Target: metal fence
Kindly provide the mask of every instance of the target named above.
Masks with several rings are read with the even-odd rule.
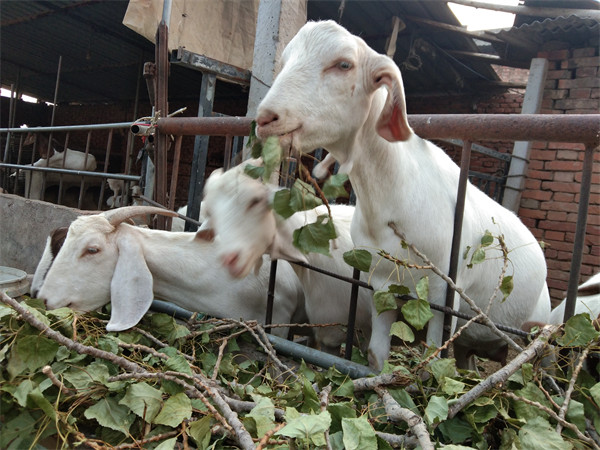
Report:
[[[490,114],[486,115],[409,115],[409,124],[419,136],[427,139],[448,140],[462,140],[461,171],[458,189],[449,277],[455,282],[460,252],[459,247],[467,179],[478,175],[469,171],[473,141],[530,141],[583,143],[585,147],[577,224],[571,264],[565,319],[573,315],[581,266],[590,195],[593,154],[599,143],[598,115],[507,115]],[[158,133],[180,136],[186,135],[209,136],[226,136],[229,144],[234,136],[247,136],[250,130],[251,118],[234,117],[224,118],[160,118],[157,125]],[[350,305],[346,358],[351,356],[354,316],[357,294],[357,289],[353,289]],[[446,307],[435,308],[445,311],[448,325],[452,315],[462,316],[451,309],[453,292],[448,288]],[[355,270],[354,279],[345,279],[358,287],[373,289],[367,284],[358,280],[359,272]],[[487,176],[487,181],[503,183],[501,177]],[[500,201],[502,191],[497,189],[490,195]],[[518,334],[520,330],[513,330],[498,324],[501,329]],[[201,188],[197,191],[202,192],[203,180],[194,180]],[[508,166],[510,156],[501,156]],[[230,155],[230,149],[225,148],[224,155]],[[270,323],[269,312],[265,323]],[[272,301],[271,291],[268,298]],[[485,176],[478,178],[486,180]]]

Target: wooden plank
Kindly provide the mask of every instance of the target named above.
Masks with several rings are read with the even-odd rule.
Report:
[[[564,8],[508,5],[484,2],[476,0],[453,0],[449,3],[461,4],[459,5],[467,6],[495,11],[535,17],[546,17],[550,18],[559,17],[566,17],[573,15],[580,17],[592,18],[596,20],[600,20],[600,11],[589,9],[576,9]]]
[[[247,86],[250,84],[251,72],[216,60],[203,55],[191,52],[179,46],[178,50],[172,52],[170,63],[186,67],[206,73],[214,74],[220,79],[225,81]]]

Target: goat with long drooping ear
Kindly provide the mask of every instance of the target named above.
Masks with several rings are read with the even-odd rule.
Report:
[[[283,147],[305,153],[324,147],[340,164],[340,171],[348,174],[357,198],[357,206],[352,225],[352,239],[357,248],[382,249],[399,258],[418,264],[422,262],[402,246],[401,235],[431,259],[446,274],[449,267],[459,168],[439,147],[415,135],[408,122],[401,75],[393,60],[374,51],[363,40],[331,21],[307,23],[290,42],[282,54],[281,70],[257,111],[257,135],[261,138],[277,135]],[[508,275],[513,275],[514,289],[506,300],[494,292],[502,271],[503,255],[496,245],[486,248],[486,261],[469,268],[469,259],[460,261],[456,283],[485,311],[492,296],[489,317],[495,322],[519,328],[522,323],[534,317],[548,317],[550,310],[549,294],[545,284],[546,266],[543,252],[532,234],[515,215],[469,183],[466,194],[461,245],[461,254],[466,248],[477,249],[486,231],[503,238],[509,251]],[[376,289],[384,289],[392,283],[405,285],[413,290],[421,276],[429,275],[429,301],[442,306],[445,302],[446,283],[430,271],[393,267],[388,261],[379,261],[370,279]],[[493,355],[506,343],[485,326],[472,324],[455,342],[455,356],[460,367],[473,367],[471,352]],[[427,341],[437,346],[442,344],[443,313],[435,312],[428,328]],[[389,336],[390,318],[382,314],[372,333],[384,339]],[[454,308],[470,314],[470,308],[455,294]],[[451,330],[457,326],[454,318]]]
[[[233,280],[218,264],[214,246],[197,237],[195,233],[180,233],[136,227],[125,223],[132,217],[147,214],[161,214],[173,216],[174,212],[160,208],[134,206],[115,209],[97,215],[81,216],[70,225],[62,247],[56,256],[37,295],[52,309],[67,306],[80,311],[91,311],[111,302],[111,318],[107,326],[108,331],[120,331],[134,326],[148,310],[154,297],[169,301],[191,311],[196,311],[223,318],[228,317],[264,322],[265,316],[269,275],[268,265],[258,274],[243,280]],[[283,264],[275,288],[275,302],[273,321],[277,323],[296,323],[306,321],[301,285],[290,267]],[[287,330],[278,327],[274,333],[284,337]]]

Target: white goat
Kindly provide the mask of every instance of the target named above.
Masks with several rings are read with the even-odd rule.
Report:
[[[578,287],[578,295],[576,301],[574,314],[590,313],[589,314],[592,320],[600,316],[600,273],[594,275],[589,279]],[[550,312],[549,324],[559,324],[563,323],[564,313],[566,305],[566,298]]]
[[[97,166],[95,157],[91,154],[69,149],[61,152],[57,150],[50,144],[48,139],[45,135],[40,133],[37,138],[37,150],[40,155],[39,159],[31,165],[37,167],[63,168],[80,171],[95,171]],[[42,198],[43,177],[43,173],[39,171],[25,170],[25,197],[38,200]],[[79,184],[81,181],[81,177],[76,175],[64,174],[62,176],[63,183],[72,184]],[[46,173],[46,187],[60,182],[60,174],[54,173]],[[24,146],[34,142],[33,134],[31,134],[24,140]]]
[[[348,174],[358,200],[352,226],[352,238],[357,248],[382,249],[403,260],[419,261],[400,245],[401,240],[390,224],[434,262],[446,274],[449,268],[454,214],[459,174],[459,168],[440,148],[414,134],[408,123],[401,74],[393,60],[372,50],[365,42],[332,21],[306,23],[283,51],[281,70],[257,112],[258,137],[279,136],[282,147],[308,153],[319,147],[326,149],[340,164],[340,172]],[[461,245],[461,249],[477,247],[486,230],[503,237],[510,252],[510,273],[514,278],[514,289],[506,302],[496,296],[488,312],[493,321],[518,328],[534,314],[547,317],[550,311],[550,300],[545,282],[546,268],[543,252],[533,236],[515,215],[469,184],[467,188]],[[460,260],[456,282],[484,311],[499,279],[503,260],[501,252],[488,249],[486,261],[468,270],[466,261]],[[383,289],[392,282],[405,284],[412,289],[421,276],[429,274],[429,301],[436,304],[445,304],[446,283],[429,271],[399,270],[397,280],[392,279],[393,267],[381,260],[370,279],[376,289]],[[468,353],[473,350],[488,350],[492,353],[505,342],[484,326],[475,324],[464,331],[454,346],[458,367],[473,367]],[[389,347],[389,331],[396,314],[392,311],[380,314],[371,338]],[[428,326],[427,341],[438,346],[442,343],[443,314],[436,311]],[[470,313],[469,307],[455,295],[453,308]],[[452,330],[457,326],[454,318]]]
[[[148,310],[154,297],[174,303],[190,311],[197,311],[221,318],[230,317],[264,322],[265,316],[269,275],[268,265],[256,275],[243,280],[232,280],[217,262],[214,245],[197,238],[195,233],[175,233],[132,226],[123,222],[134,216],[146,214],[173,214],[161,208],[131,206],[108,211],[101,214],[78,217],[69,227],[66,238],[43,282],[38,297],[44,300],[49,310],[67,306],[80,311],[91,311],[111,301],[111,318],[107,326],[108,331],[125,330],[135,325]],[[273,323],[305,322],[302,288],[289,265],[282,265],[275,290]],[[275,328],[274,335],[287,336],[287,329]]]
[[[331,212],[337,236],[335,243],[330,249],[331,257],[318,253],[304,254],[292,244],[292,234],[295,229],[316,221],[317,216],[328,215],[325,205],[308,211],[295,213],[288,220],[283,220],[275,214],[270,205],[273,196],[277,189],[274,185],[267,185],[243,173],[243,165],[239,165],[224,173],[221,169],[212,172],[205,185],[202,206],[205,218],[199,234],[211,239],[214,234],[217,238],[217,252],[223,264],[234,278],[243,278],[255,267],[262,263],[263,254],[269,254],[271,258],[305,262],[343,276],[352,277],[352,268],[343,261],[343,253],[354,248],[349,231],[355,207],[344,205],[331,205]],[[351,289],[351,284],[297,265],[292,266],[303,286],[308,319],[311,324],[347,323]],[[376,315],[373,305],[371,290],[359,289],[355,327],[363,332],[368,343],[371,332],[371,321]],[[340,346],[345,340],[346,334],[339,326],[314,329],[315,339],[323,351],[339,355]],[[369,359],[371,367],[380,370],[387,355],[382,355],[376,343],[369,344]]]

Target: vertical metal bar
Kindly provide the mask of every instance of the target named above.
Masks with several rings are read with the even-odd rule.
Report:
[[[209,136],[196,136],[195,140],[188,196],[188,217],[198,220],[200,213],[200,204],[204,183],[204,176],[206,167],[208,152]],[[214,96],[216,83],[216,76],[212,74],[203,73],[197,117],[209,117],[213,109]],[[186,231],[196,231],[198,226],[186,221],[185,228]]]
[[[107,140],[107,144],[103,169],[103,173],[108,173],[108,169],[110,162],[110,155],[112,147],[113,135],[113,129],[109,129],[109,135]],[[101,181],[99,196],[99,210],[102,206],[102,201],[104,197],[105,188],[107,183],[107,178],[102,178]],[[121,206],[124,206],[123,199],[124,192],[121,192]],[[84,192],[80,192],[80,203],[82,199],[83,193]],[[81,206],[78,207],[81,209]]]
[[[271,324],[272,322],[273,308],[276,277],[277,265],[277,260],[271,260],[270,273],[268,288],[267,303],[265,321],[265,325]],[[271,327],[265,326],[265,331],[270,334]]]
[[[63,173],[59,174],[59,189],[57,199],[57,204],[61,204],[63,193]],[[67,137],[64,144],[63,153],[63,159],[62,163],[61,168],[65,168],[66,157],[66,153],[68,146],[68,139],[69,133],[67,133]]]
[[[157,32],[156,43],[156,64],[157,68],[156,99],[156,110],[161,117],[166,117],[168,113],[168,26],[164,19],[159,25]],[[155,200],[162,205],[166,205],[167,171],[168,136],[157,130],[155,138]],[[156,228],[164,230],[166,227],[166,216],[158,215],[156,221]],[[165,2],[163,12],[169,9],[170,1]]]
[[[87,163],[90,147],[92,130],[89,130],[87,136],[84,161],[84,167],[87,167]],[[85,190],[85,179],[83,176],[81,179],[79,195],[78,204],[78,208],[81,209],[82,207],[83,197],[83,193]],[[111,132],[112,134],[112,129]]]
[[[457,193],[457,201],[455,211],[452,245],[451,246],[451,255],[448,276],[454,281],[456,281],[460,248],[465,200],[466,191],[468,180],[468,175],[471,152],[471,141],[464,141],[461,157],[461,168]],[[452,317],[449,313],[444,316],[443,338],[443,342],[446,342],[450,336]],[[447,286],[446,293],[446,307],[453,308],[455,292]],[[447,357],[447,350],[442,353],[442,357]]]
[[[576,225],[575,240],[572,255],[568,288],[564,316],[563,320],[566,321],[574,314],[583,252],[583,248],[585,239],[591,188],[591,182],[593,165],[594,147],[590,144],[586,144],[583,167],[577,220]]]
[[[183,135],[178,135],[175,142],[174,152],[172,166],[171,180],[169,196],[168,203],[167,207],[171,210],[175,210],[175,204],[177,187],[181,148]],[[172,221],[172,217],[167,217],[166,224],[167,229],[171,229]]]
[[[231,164],[232,146],[232,135],[226,135],[225,138],[226,138],[224,152],[224,160],[223,164],[224,170],[228,170],[229,169]]]
[[[357,307],[358,295],[358,291],[359,287],[358,284],[352,284],[350,302],[348,316],[347,331],[345,351],[345,359],[351,360],[352,356],[353,342]],[[353,274],[353,279],[360,280],[360,271],[354,267]]]

